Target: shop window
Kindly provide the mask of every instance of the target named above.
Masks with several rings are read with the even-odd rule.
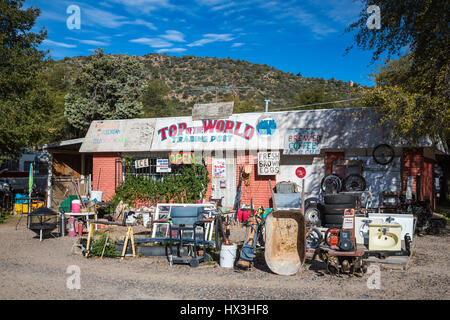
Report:
[[[162,170],[158,170],[158,165],[157,160],[162,158],[160,157],[151,157],[145,158],[141,157],[137,157],[132,159],[132,163],[131,172],[127,173],[136,176],[141,176],[146,177],[157,180],[162,180],[166,174],[174,174],[176,175],[181,172],[183,165],[177,165],[169,164],[170,172],[165,172]]]

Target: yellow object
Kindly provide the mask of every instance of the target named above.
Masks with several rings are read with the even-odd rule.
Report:
[[[401,251],[401,224],[369,224],[369,251],[376,251],[380,250],[385,251]]]
[[[130,226],[128,226],[127,229],[126,237],[124,242],[123,249],[121,257],[121,260],[123,260],[125,256],[126,250],[128,243],[129,239],[131,241],[133,256],[134,257],[136,257],[135,246],[133,228]],[[93,236],[94,226],[97,222],[91,222],[89,225],[88,236],[85,257],[89,257],[88,256],[90,252],[90,247],[91,241]]]
[[[27,214],[28,212],[28,204],[26,203],[24,204],[14,204],[14,214],[16,215]],[[42,201],[37,201],[39,202],[33,202],[32,204],[31,211],[33,211],[37,209],[38,208],[46,206],[44,205],[46,204]]]
[[[122,255],[121,256],[121,260],[123,260],[125,256],[126,250],[128,243],[128,241],[130,238],[132,246],[133,257],[135,257],[135,252],[134,235],[133,230],[131,226],[128,226],[128,228],[126,236],[123,247]]]

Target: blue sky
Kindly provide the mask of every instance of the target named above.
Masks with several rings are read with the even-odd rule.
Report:
[[[359,12],[363,9],[359,1],[345,0],[300,1],[278,0],[250,0],[246,1],[228,0],[139,0],[59,1],[28,0],[25,4],[39,7],[42,12],[35,26],[36,31],[44,26],[48,32],[48,38],[40,48],[49,50],[53,59],[83,55],[91,55],[94,49],[101,47],[108,53],[120,53],[134,55],[143,55],[149,53],[165,53],[178,56],[189,55],[239,59],[269,65],[287,72],[300,73],[304,76],[330,78],[357,82],[367,85],[372,85],[369,76],[375,66],[369,65],[372,53],[356,49],[344,56],[345,48],[353,43],[352,34],[345,34],[344,29],[358,17]],[[65,23],[70,14],[65,11],[71,5],[77,5],[81,11],[81,20],[80,29],[69,29]]]

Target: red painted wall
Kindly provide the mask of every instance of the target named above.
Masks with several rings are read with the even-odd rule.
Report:
[[[209,175],[210,182],[208,184],[206,193],[205,197],[205,201],[208,202],[209,202],[212,194],[212,161],[211,157],[207,157],[206,161],[207,165],[207,168]]]
[[[97,182],[99,191],[103,191],[103,196],[102,201],[108,201],[113,197],[115,193],[115,160],[121,158],[120,153],[95,153],[93,156],[93,175],[92,186],[93,190],[97,190]]]
[[[252,171],[250,175],[250,185],[246,186],[244,182],[242,182],[241,205],[245,204],[249,206],[252,199],[254,207],[264,206],[266,208],[272,206],[272,198],[268,180],[271,179],[273,187],[275,187],[276,181],[276,176],[257,176],[257,166],[256,162],[257,156],[248,154],[248,152],[243,156],[239,156],[237,160],[236,177],[236,189],[238,185],[240,168],[241,168],[249,164],[252,166]],[[212,180],[212,167],[211,158],[208,158],[207,167],[210,180]],[[211,181],[208,185],[206,195],[206,201],[209,201],[212,193],[211,186]],[[252,160],[256,163],[251,164]]]
[[[336,161],[340,160],[344,160],[345,156],[345,153],[343,152],[325,152],[325,161],[326,171],[326,175],[333,173],[332,170],[333,162]]]
[[[423,168],[423,172],[421,176],[421,188],[422,200],[424,200],[427,196],[430,201],[432,208],[434,209],[436,205],[436,199],[434,189],[434,182],[433,184],[434,176],[433,168],[434,166],[434,160],[426,158],[424,158]]]
[[[272,198],[271,191],[269,185],[269,179],[271,180],[273,188],[275,187],[276,181],[276,176],[262,176],[257,174],[258,170],[257,165],[257,156],[252,154],[252,155],[247,152],[244,156],[240,156],[237,161],[238,165],[236,171],[236,186],[238,185],[239,179],[239,173],[241,169],[247,165],[252,165],[252,171],[250,175],[250,182],[249,186],[245,186],[244,180],[241,185],[242,186],[241,199],[241,205],[245,203],[248,207],[252,201],[254,207],[257,208],[261,206],[267,208],[272,206]]]
[[[433,166],[435,161],[431,159],[425,158],[423,154],[423,148],[416,148],[412,149],[404,149],[403,154],[403,191],[406,191],[407,179],[409,175],[414,177],[413,191],[416,192],[417,179],[417,175],[420,174],[420,200],[429,199],[431,204],[432,208],[435,208],[435,204],[434,181],[434,177]]]

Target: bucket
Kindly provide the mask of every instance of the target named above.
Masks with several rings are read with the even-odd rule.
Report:
[[[79,200],[73,200],[72,203],[72,212],[75,213],[80,213],[81,207],[81,201]]]
[[[101,191],[91,191],[90,196],[90,200],[91,200],[95,202],[102,202],[102,198],[103,192]]]
[[[220,266],[226,268],[233,268],[236,257],[237,245],[235,244],[228,245],[222,244],[222,246],[220,252]]]

